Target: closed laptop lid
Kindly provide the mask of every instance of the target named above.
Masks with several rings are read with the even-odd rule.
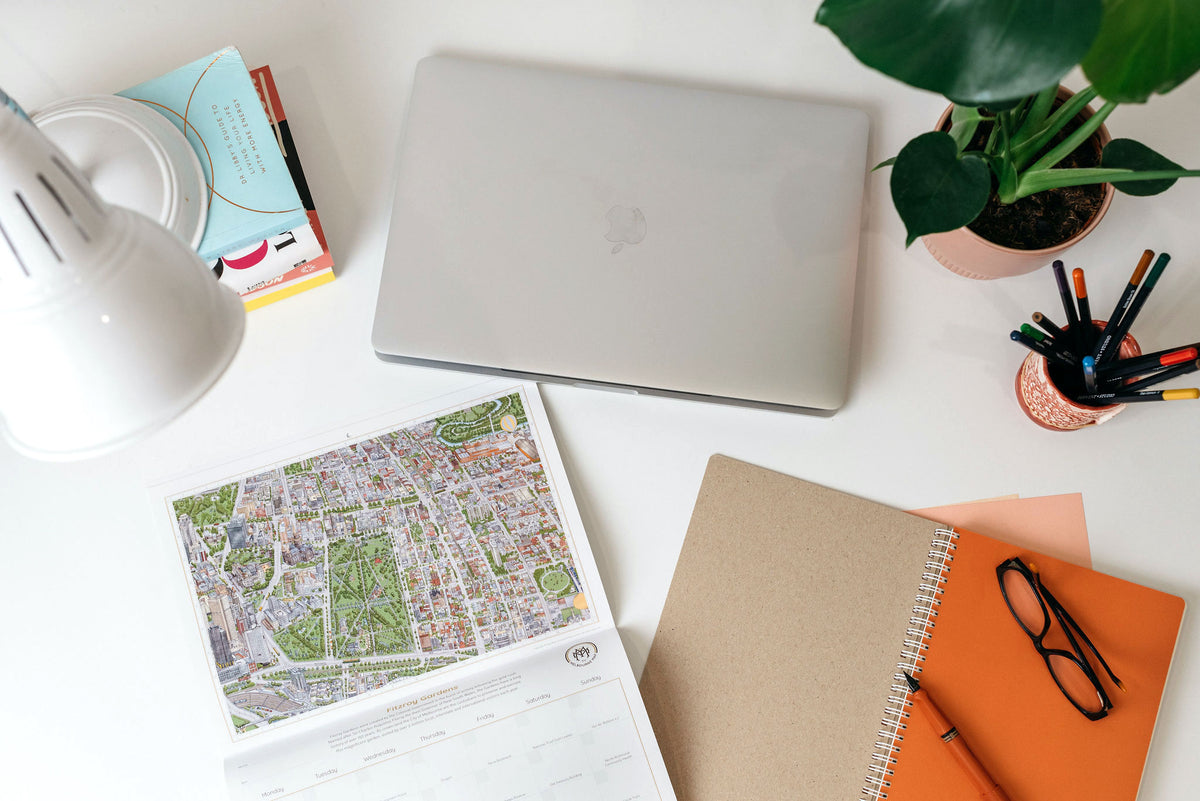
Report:
[[[648,391],[760,405],[828,410],[841,406],[845,393],[868,125],[863,112],[823,105],[435,56],[419,63],[398,159],[396,192],[373,332],[373,347],[382,359],[557,380],[600,383]]]

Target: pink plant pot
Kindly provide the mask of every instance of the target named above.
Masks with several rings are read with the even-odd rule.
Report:
[[[1100,207],[1083,230],[1057,246],[1033,250],[1012,249],[990,242],[964,226],[953,231],[926,235],[920,239],[932,256],[947,269],[965,277],[983,280],[1027,274],[1048,264],[1057,256],[1079,242],[1097,226],[1111,204],[1116,191],[1111,184],[1105,184],[1105,193]],[[1095,133],[1102,147],[1112,139],[1103,124]],[[947,107],[934,130],[943,130],[949,121],[952,107]],[[1059,99],[1064,101],[1074,94],[1061,86],[1058,92]],[[1086,119],[1093,113],[1089,106],[1079,113]]]

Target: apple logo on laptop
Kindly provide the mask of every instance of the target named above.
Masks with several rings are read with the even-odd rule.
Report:
[[[646,222],[643,212],[638,208],[630,208],[619,205],[615,205],[608,210],[606,217],[610,230],[604,235],[608,241],[616,243],[611,252],[615,254],[621,251],[626,243],[632,245],[640,243],[644,239],[646,232]]]

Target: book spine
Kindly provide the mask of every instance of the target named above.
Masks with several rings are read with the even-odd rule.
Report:
[[[902,739],[907,712],[909,688],[902,672],[915,676],[921,672],[953,559],[958,535],[953,529],[939,528],[934,533],[904,642],[875,746],[859,801],[886,801]]]

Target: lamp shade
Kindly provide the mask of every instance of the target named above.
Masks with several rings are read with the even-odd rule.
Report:
[[[0,408],[6,437],[17,450],[35,457],[51,459],[83,458],[112,450],[168,422],[197,400],[220,377],[235,355],[244,330],[244,308],[238,296],[220,285],[199,256],[174,234],[143,215],[105,203],[71,162],[30,122],[0,106]]]

